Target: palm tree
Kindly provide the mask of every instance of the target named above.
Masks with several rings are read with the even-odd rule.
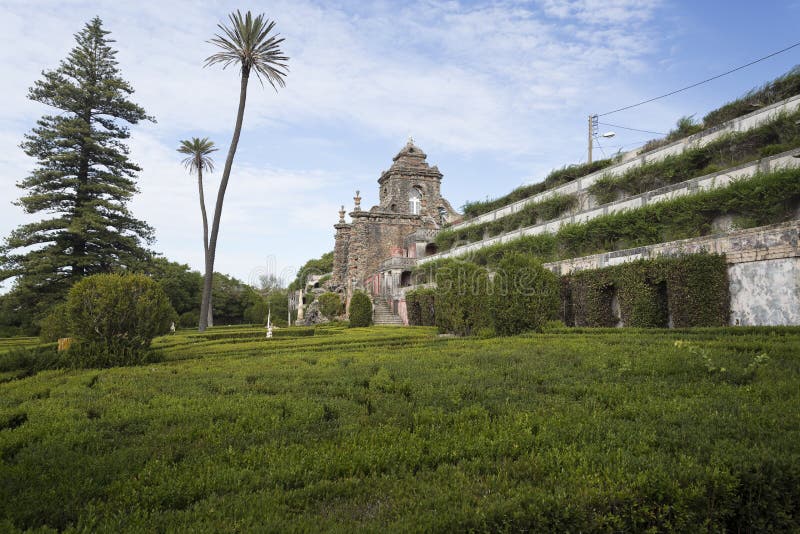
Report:
[[[284,39],[270,34],[276,23],[265,18],[263,14],[253,17],[249,11],[243,16],[239,10],[229,15],[229,26],[217,25],[221,32],[208,42],[219,46],[221,51],[208,57],[205,62],[205,66],[221,64],[224,69],[231,65],[239,65],[241,77],[239,103],[235,126],[218,191],[207,254],[200,322],[200,331],[204,331],[207,326],[206,316],[210,303],[212,284],[212,276],[222,208],[231,170],[241,131],[250,74],[254,71],[262,86],[265,79],[277,92],[277,86],[284,87],[288,68],[286,64],[287,58],[279,48]]]
[[[198,181],[199,199],[202,218],[203,230],[204,262],[208,255],[208,243],[209,239],[208,230],[208,222],[204,197],[203,178],[203,171],[213,172],[214,168],[213,161],[210,156],[211,153],[218,150],[214,145],[214,142],[206,138],[200,139],[195,137],[190,140],[182,140],[180,146],[177,151],[188,156],[182,162],[190,173],[197,173]],[[211,305],[209,300],[209,305],[206,313],[207,325],[213,325],[213,318]]]

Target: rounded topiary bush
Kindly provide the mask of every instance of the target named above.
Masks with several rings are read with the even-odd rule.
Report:
[[[512,335],[527,331],[540,331],[547,321],[558,319],[560,300],[560,288],[559,281],[555,274],[546,269],[533,257],[517,253],[504,257],[499,263],[494,277],[491,300],[491,308],[496,332],[501,335]]]
[[[343,304],[339,294],[331,292],[327,292],[318,296],[317,299],[319,302],[321,307],[321,311],[324,316],[329,319],[335,319],[343,313]]]
[[[146,350],[154,337],[167,333],[171,323],[177,319],[177,315],[165,293],[158,284],[145,275],[137,274],[100,274],[85,278],[70,289],[67,300],[66,312],[70,322],[72,333],[80,343],[74,350],[74,366],[109,366],[139,363],[147,358]]]
[[[349,311],[349,327],[364,327],[372,325],[372,302],[368,295],[362,291],[357,291],[351,296]]]

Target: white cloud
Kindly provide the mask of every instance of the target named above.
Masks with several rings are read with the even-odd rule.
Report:
[[[268,15],[276,20],[291,62],[286,88],[276,93],[251,82],[243,138],[256,141],[238,153],[225,205],[218,268],[244,277],[269,251],[281,265],[295,264],[332,247],[332,227],[341,199],[360,186],[367,201],[378,175],[366,176],[356,163],[365,158],[359,145],[339,138],[339,129],[367,138],[394,139],[397,146],[412,133],[428,152],[452,153],[464,158],[476,154],[538,169],[542,155],[553,152],[554,139],[564,145],[581,146],[582,131],[563,120],[567,116],[578,121],[587,108],[632,95],[626,77],[608,74],[645,69],[644,59],[655,47],[651,22],[658,2],[626,0],[543,1],[538,4],[503,2],[486,5],[422,0],[410,3],[343,6],[306,0],[271,2]],[[171,258],[202,266],[195,180],[180,167],[175,149],[179,138],[209,135],[218,142],[220,166],[230,136],[238,95],[238,74],[234,69],[202,68],[203,59],[214,51],[208,41],[225,14],[238,7],[232,2],[103,2],[76,0],[67,2],[6,2],[0,62],[15,74],[0,79],[0,96],[6,104],[0,126],[0,193],[5,201],[20,195],[13,185],[33,165],[17,147],[23,135],[47,109],[26,99],[27,90],[43,69],[55,68],[73,45],[73,36],[94,14],[100,15],[115,40],[122,74],[137,89],[133,98],[159,121],[133,128],[132,159],[144,167],[132,212],[157,228],[158,248]],[[5,235],[23,219],[18,208],[0,211],[0,234]],[[282,138],[291,139],[303,152],[286,156],[280,166],[267,160],[281,155]],[[340,163],[332,167],[318,164],[317,154],[332,160],[341,151]],[[207,201],[211,212],[216,186],[208,184]],[[387,167],[392,153],[382,154]]]

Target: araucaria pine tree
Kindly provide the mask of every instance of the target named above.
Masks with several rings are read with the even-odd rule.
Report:
[[[35,296],[24,300],[38,303],[40,308],[64,296],[71,285],[86,275],[132,267],[147,259],[149,254],[142,244],[152,242],[152,227],[132,216],[126,204],[138,190],[135,181],[139,167],[129,159],[129,149],[123,141],[129,137],[128,125],[151,119],[143,108],[129,100],[133,90],[130,84],[121,78],[111,40],[96,16],[75,36],[77,44],[55,70],[45,71],[29,92],[29,98],[54,108],[56,113],[41,117],[21,145],[26,154],[36,159],[37,165],[30,175],[16,184],[27,192],[17,203],[29,214],[43,214],[43,220],[20,226],[12,232],[0,251],[0,279],[16,278],[15,289]]]

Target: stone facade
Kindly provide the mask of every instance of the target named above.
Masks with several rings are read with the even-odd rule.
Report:
[[[351,222],[347,223],[344,218],[344,207],[340,212],[340,219],[336,226],[332,286],[340,291],[367,286],[369,280],[380,272],[382,262],[389,258],[399,256],[416,258],[426,250],[427,242],[417,243],[415,236],[421,239],[433,236],[443,223],[456,221],[460,216],[441,195],[440,187],[443,175],[436,166],[428,166],[426,154],[410,140],[394,158],[391,167],[382,173],[379,179],[379,204],[367,210],[361,210],[359,191],[354,198],[355,206],[349,214]]]

